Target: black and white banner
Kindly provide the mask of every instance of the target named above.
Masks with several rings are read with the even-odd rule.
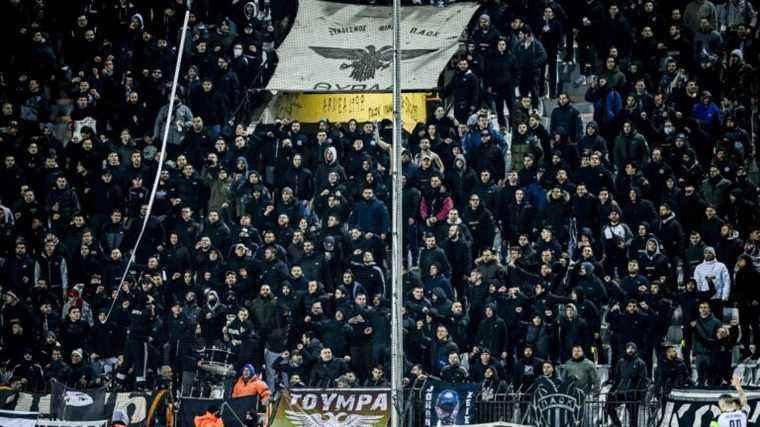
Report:
[[[52,380],[51,397],[51,414],[54,418],[67,421],[91,421],[109,419],[112,412],[108,413],[106,407],[106,390],[104,386],[97,389],[81,390],[72,389],[55,380]]]
[[[298,13],[294,25],[278,51],[280,61],[267,89],[297,92],[312,92],[385,91],[390,89],[392,80],[391,65],[393,52],[392,45],[392,7],[333,3],[316,0],[300,0]],[[426,6],[402,8],[401,25],[401,39],[402,83],[405,90],[425,90],[437,88],[438,76],[459,48],[459,39],[477,8],[477,3],[453,3],[445,8]]]
[[[35,427],[37,419],[39,414],[36,412],[29,412],[0,410],[0,426],[7,427]]]
[[[149,394],[137,392],[105,393],[105,411],[107,415],[100,419],[110,419],[114,410],[121,410],[129,417],[130,423],[128,427],[141,427],[145,425],[153,397]],[[4,403],[3,408],[15,412],[38,412],[42,418],[52,418],[51,406],[51,394],[7,393],[0,393]],[[44,421],[46,427],[79,425],[83,427],[97,426],[96,420],[86,424],[74,424],[61,421]],[[1,422],[0,427],[5,426]]]
[[[583,417],[583,410],[585,399],[585,393],[577,386],[577,382],[573,379],[566,379],[559,383],[542,376],[535,382],[535,390],[532,397],[532,410],[535,424],[546,427],[579,425]]]
[[[672,390],[663,404],[659,427],[697,427],[708,426],[720,413],[717,403],[720,395],[726,393],[736,394],[734,390],[724,389],[696,389],[692,390],[686,389]],[[760,419],[760,390],[754,389],[747,389],[748,401],[748,407],[743,408],[747,412],[750,425],[755,425]]]

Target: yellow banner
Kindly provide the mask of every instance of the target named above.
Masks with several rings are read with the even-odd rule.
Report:
[[[281,93],[270,105],[270,113],[276,118],[287,118],[307,123],[316,123],[323,119],[327,119],[332,122],[346,122],[353,118],[359,122],[374,121],[379,121],[383,119],[392,119],[393,107],[391,94],[356,93],[346,94],[329,94]],[[417,123],[426,121],[426,93],[408,93],[402,95],[403,108],[402,113],[402,121],[404,129],[411,131]]]

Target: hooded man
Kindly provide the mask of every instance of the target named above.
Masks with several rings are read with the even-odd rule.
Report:
[[[243,366],[241,373],[241,375],[233,386],[232,395],[233,398],[249,396],[258,396],[262,405],[267,406],[271,392],[265,382],[261,380],[260,376],[256,375],[254,367],[249,363]]]
[[[199,319],[202,329],[203,337],[209,346],[215,343],[221,343],[223,332],[223,328],[226,322],[226,313],[227,309],[225,305],[221,303],[218,294],[215,290],[209,290],[206,294],[206,303],[201,309]]]

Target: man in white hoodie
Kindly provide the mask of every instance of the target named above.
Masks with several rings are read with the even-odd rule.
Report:
[[[707,246],[703,251],[704,261],[695,268],[694,277],[699,291],[707,291],[709,288],[708,281],[713,281],[716,291],[712,297],[710,303],[711,308],[716,317],[722,320],[723,312],[723,305],[729,298],[731,287],[731,276],[725,264],[716,260],[716,253],[713,247]]]

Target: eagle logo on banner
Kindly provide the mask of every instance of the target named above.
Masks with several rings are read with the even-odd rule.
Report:
[[[376,423],[382,420],[383,416],[379,415],[364,415],[341,413],[336,414],[330,413],[318,414],[316,413],[312,414],[296,411],[286,410],[285,413],[287,419],[294,425],[300,427],[374,427]]]
[[[312,50],[321,56],[329,59],[344,60],[351,61],[342,63],[338,66],[340,70],[351,69],[350,77],[359,82],[374,79],[376,71],[388,68],[391,65],[393,57],[393,48],[390,44],[378,49],[373,45],[368,45],[364,49],[356,48],[322,47],[310,46]],[[400,59],[405,60],[412,59],[424,55],[435,52],[437,49],[402,49],[400,55]]]

